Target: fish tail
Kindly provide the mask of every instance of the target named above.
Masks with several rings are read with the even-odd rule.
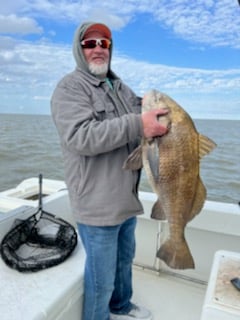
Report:
[[[176,244],[172,239],[168,239],[160,248],[157,253],[157,257],[162,260],[170,267],[174,269],[193,269],[195,268],[194,261],[186,241],[182,239],[181,243]]]

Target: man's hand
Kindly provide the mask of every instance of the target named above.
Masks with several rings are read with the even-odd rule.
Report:
[[[143,124],[144,136],[145,138],[149,138],[157,136],[161,136],[167,133],[168,130],[167,125],[165,125],[161,124],[158,120],[158,117],[162,115],[165,115],[170,111],[166,109],[152,109],[152,110],[142,113],[142,120]]]

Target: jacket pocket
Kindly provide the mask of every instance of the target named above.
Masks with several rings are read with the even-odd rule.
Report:
[[[115,113],[115,109],[113,104],[111,103],[105,102],[107,103],[95,102],[93,106],[95,113],[96,119],[102,121],[106,119],[112,119],[116,117]]]

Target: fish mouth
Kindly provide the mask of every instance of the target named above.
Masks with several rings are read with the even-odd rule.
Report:
[[[153,108],[155,107],[155,109],[157,104],[158,108],[169,110],[169,109],[164,102],[164,97],[165,95],[161,92],[158,91],[154,89],[153,89],[147,93],[144,97],[144,105],[147,105]]]
[[[154,103],[158,103],[162,100],[164,95],[160,92],[154,89],[153,89],[151,93],[150,91],[150,95],[152,94],[154,102]]]
[[[165,95],[161,92],[158,91],[154,89],[153,89],[147,93],[144,97],[143,106],[147,107],[145,108],[147,109],[156,108],[156,105],[158,109],[166,110],[167,112],[167,114],[157,115],[157,119],[160,124],[166,127],[167,127],[168,131],[171,127],[171,118],[170,114],[171,112],[171,108],[166,105],[164,97]]]

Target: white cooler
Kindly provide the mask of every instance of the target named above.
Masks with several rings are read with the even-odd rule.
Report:
[[[240,276],[240,253],[231,252],[225,251],[218,251],[215,255],[209,281],[202,312],[201,320],[240,320],[240,292],[232,285],[231,280],[232,279]]]

